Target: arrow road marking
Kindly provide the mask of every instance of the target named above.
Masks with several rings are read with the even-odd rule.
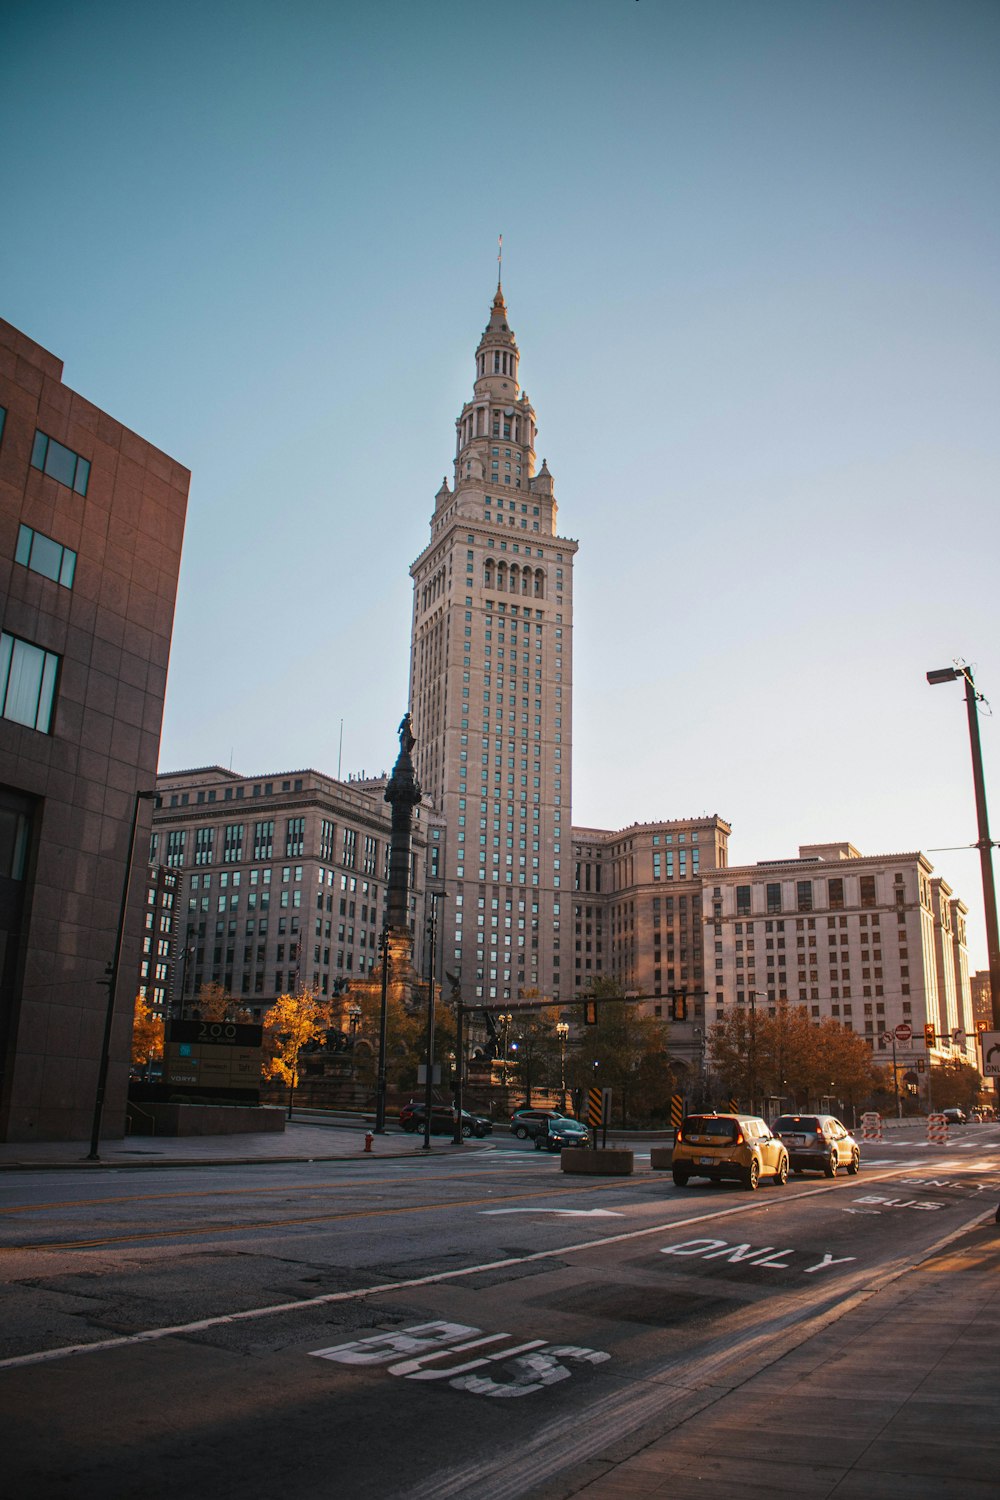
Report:
[[[533,1208],[503,1208],[498,1210],[488,1210],[482,1211],[484,1216],[493,1216],[528,1213],[546,1213],[569,1217],[624,1217],[623,1213],[601,1209],[580,1210]]]

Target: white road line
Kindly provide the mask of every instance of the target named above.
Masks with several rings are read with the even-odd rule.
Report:
[[[358,1301],[384,1293],[392,1293],[560,1257],[654,1235],[671,1233],[691,1225],[750,1212],[760,1207],[760,1202],[750,1202],[691,1217],[523,1255],[403,1280],[394,1281],[322,1295],[313,1298],[266,1306],[83,1344],[70,1345],[0,1360],[0,1370],[50,1362],[78,1355],[117,1349],[172,1337],[204,1332],[209,1329],[339,1303]],[[796,1192],[795,1199],[834,1191],[833,1185]]]

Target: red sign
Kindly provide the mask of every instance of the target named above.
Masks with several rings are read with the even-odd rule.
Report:
[[[913,1034],[912,1026],[908,1022],[903,1022],[895,1027],[894,1032],[896,1041],[902,1044],[909,1042],[912,1038]]]

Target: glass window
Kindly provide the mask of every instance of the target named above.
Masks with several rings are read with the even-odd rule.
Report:
[[[4,632],[0,636],[0,701],[3,717],[44,733],[49,733],[60,657]]]
[[[32,465],[51,477],[73,489],[82,496],[86,496],[89,479],[90,463],[73,451],[40,431],[36,430],[31,461]]]
[[[53,580],[67,588],[71,588],[75,574],[76,553],[41,533],[21,524],[15,555],[16,562]]]

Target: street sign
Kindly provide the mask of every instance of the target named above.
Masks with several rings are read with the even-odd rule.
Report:
[[[904,1021],[896,1026],[894,1032],[896,1041],[902,1044],[908,1043],[912,1039],[913,1033],[912,1025]]]
[[[956,1027],[952,1030],[951,1037],[952,1044],[958,1047],[964,1047],[966,1038],[964,1029],[960,1027]]]
[[[984,1077],[1000,1078],[1000,1031],[985,1031],[979,1033],[978,1038],[981,1046],[982,1070]]]

